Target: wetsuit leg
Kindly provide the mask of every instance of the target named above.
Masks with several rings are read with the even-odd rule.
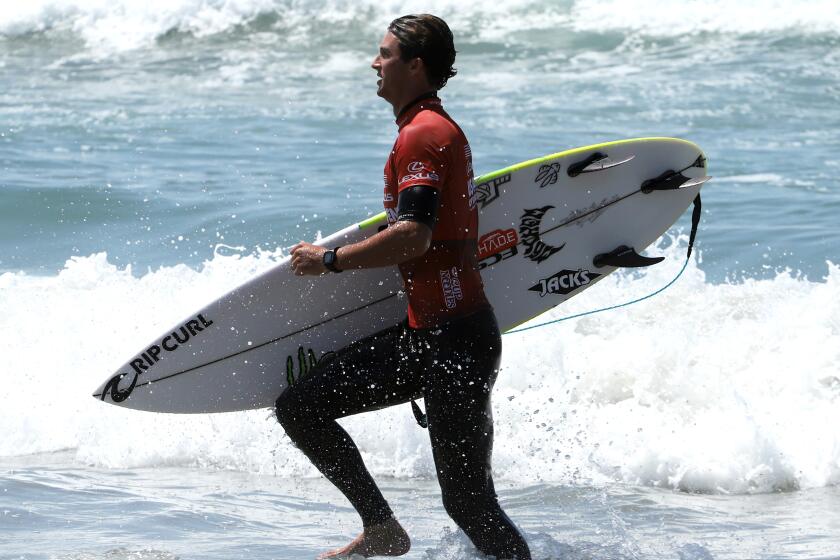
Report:
[[[425,401],[434,458],[446,511],[471,540],[480,552],[501,559],[530,560],[529,548],[521,534],[499,505],[492,480],[491,465],[493,430],[491,395],[501,356],[501,340],[493,312],[488,310],[473,315],[444,328],[435,338],[437,364],[432,363],[425,393]]]
[[[295,445],[309,458],[319,471],[343,493],[361,516],[365,527],[380,523],[392,515],[391,510],[365,466],[356,446],[348,434],[335,420],[341,417],[405,402],[423,393],[417,366],[423,353],[409,352],[408,329],[401,325],[397,325],[354,343],[334,354],[323,358],[311,371],[284,391],[276,402],[277,418]]]

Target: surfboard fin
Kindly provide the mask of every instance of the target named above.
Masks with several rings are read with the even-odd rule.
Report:
[[[583,173],[589,173],[603,170],[615,167],[628,162],[634,159],[636,155],[631,155],[623,159],[617,160],[610,160],[607,155],[601,152],[595,152],[585,159],[579,162],[570,165],[566,173],[571,177],[575,177]]]
[[[656,177],[643,182],[640,189],[643,193],[648,194],[654,191],[674,190],[691,187],[703,184],[712,178],[711,176],[706,176],[692,179],[685,176],[680,172],[669,170]]]
[[[702,177],[691,179],[685,183],[681,184],[679,187],[680,189],[687,188],[703,184],[712,179],[711,175]]]
[[[607,253],[597,254],[593,260],[593,265],[598,268],[606,266],[621,267],[630,267],[634,268],[651,266],[664,260],[664,257],[648,257],[638,254],[634,248],[622,245]]]

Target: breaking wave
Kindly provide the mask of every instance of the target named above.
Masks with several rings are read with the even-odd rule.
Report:
[[[481,40],[505,39],[541,30],[597,32],[635,32],[656,36],[670,36],[705,32],[743,34],[789,32],[803,34],[838,34],[840,30],[840,5],[831,0],[801,0],[794,2],[775,0],[750,0],[734,4],[720,0],[697,2],[687,0],[669,4],[667,11],[655,0],[570,1],[522,0],[490,4],[477,0],[450,0],[395,2],[332,0],[321,2],[293,0],[148,0],[144,2],[129,0],[34,0],[30,2],[9,2],[0,6],[0,36],[17,37],[45,33],[69,33],[80,38],[92,49],[107,52],[118,52],[151,45],[168,35],[182,33],[200,37],[241,30],[257,34],[276,32],[285,36],[311,35],[310,40],[361,29],[377,35],[392,18],[403,13],[430,11],[445,17],[453,27]]]
[[[503,367],[494,394],[496,433],[494,464],[497,477],[513,481],[582,484],[621,482],[700,492],[769,492],[840,483],[840,381],[836,368],[840,355],[840,267],[828,262],[826,278],[813,282],[786,271],[771,279],[712,284],[693,261],[678,282],[657,297],[632,306],[505,337]],[[70,260],[55,277],[12,272],[0,275],[0,349],[2,353],[0,405],[0,457],[71,449],[80,463],[117,468],[176,465],[252,471],[290,477],[316,476],[316,472],[291,444],[268,409],[216,415],[184,416],[136,412],[101,403],[89,395],[141,343],[253,274],[277,262],[281,254],[216,255],[198,270],[183,265],[162,267],[138,276],[112,265],[103,253]],[[341,420],[357,441],[373,473],[398,477],[433,477],[434,470],[426,432],[418,428],[407,405]],[[665,285],[682,266],[685,239],[659,244],[666,261],[641,274],[615,274],[541,319],[555,318],[632,299]]]

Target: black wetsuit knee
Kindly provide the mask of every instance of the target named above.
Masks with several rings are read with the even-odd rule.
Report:
[[[290,439],[295,443],[301,438],[306,436],[306,426],[313,421],[312,416],[306,413],[300,400],[297,393],[292,390],[286,390],[279,396],[275,402],[275,415],[278,421]]]
[[[291,391],[286,390],[275,400],[275,414],[282,427],[288,431],[288,428],[294,426],[294,420],[297,413],[293,408],[292,403],[293,399]]]

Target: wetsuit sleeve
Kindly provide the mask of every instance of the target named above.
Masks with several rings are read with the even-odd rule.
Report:
[[[438,205],[438,190],[428,185],[416,185],[403,189],[399,192],[397,209],[398,215],[397,221],[414,221],[424,224],[433,230],[436,221]]]
[[[394,166],[396,173],[398,192],[419,185],[425,185],[440,191],[445,183],[447,170],[447,149],[436,142],[434,132],[426,127],[416,127],[401,133],[399,145],[394,155]]]

